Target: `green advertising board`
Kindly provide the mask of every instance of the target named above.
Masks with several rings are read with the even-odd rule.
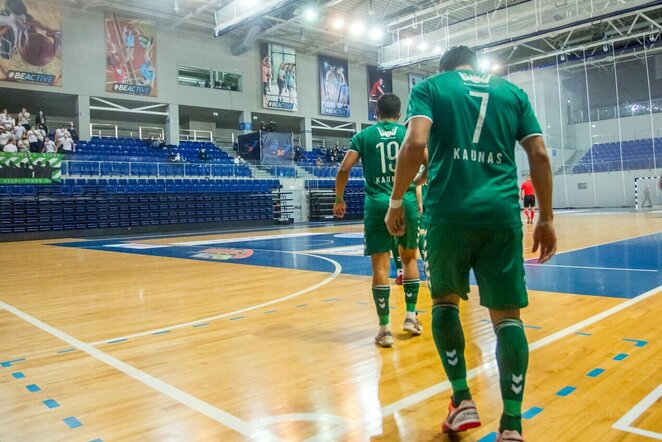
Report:
[[[0,184],[48,184],[61,181],[61,170],[62,156],[58,154],[24,153],[14,153],[0,152]]]

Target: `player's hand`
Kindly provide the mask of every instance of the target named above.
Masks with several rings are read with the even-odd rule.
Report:
[[[540,248],[540,254],[537,262],[541,264],[552,258],[556,252],[557,244],[557,240],[555,230],[552,221],[539,221],[536,225],[533,234],[533,245],[532,252],[534,253]]]
[[[391,235],[399,237],[404,235],[405,231],[404,210],[402,206],[398,208],[389,208],[384,220],[387,227]]]
[[[344,218],[346,211],[346,204],[343,200],[339,202],[335,202],[334,204],[333,211],[334,216],[338,218]]]

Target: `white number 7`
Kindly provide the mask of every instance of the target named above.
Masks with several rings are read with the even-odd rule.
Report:
[[[483,126],[485,118],[488,103],[489,99],[489,93],[485,93],[470,91],[469,94],[474,97],[479,97],[481,100],[481,104],[474,134],[472,142],[476,145],[479,141]]]

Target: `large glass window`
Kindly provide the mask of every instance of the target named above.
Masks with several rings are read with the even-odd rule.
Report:
[[[206,88],[211,88],[232,91],[242,91],[242,76],[237,73],[230,73],[217,70],[210,68],[202,68],[183,65],[179,65],[178,70],[178,83],[181,85]]]

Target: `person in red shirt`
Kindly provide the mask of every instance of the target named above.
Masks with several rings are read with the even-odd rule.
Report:
[[[520,192],[520,198],[524,203],[524,215],[526,215],[526,224],[533,224],[533,218],[536,214],[536,191],[533,187],[533,183],[531,181],[531,177],[527,174],[526,179],[522,184],[522,188]]]
[[[533,220],[535,215],[535,191],[529,175],[526,179],[523,183],[521,187],[520,197],[523,202],[524,209],[524,213],[527,218],[527,224],[533,224]]]

